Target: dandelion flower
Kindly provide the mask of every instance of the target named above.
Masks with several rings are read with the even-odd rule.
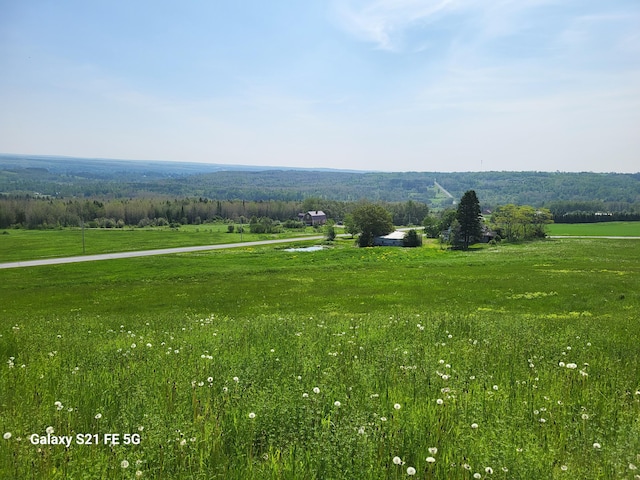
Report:
[[[473,474],[473,478],[475,479],[479,479],[481,478],[481,474],[476,472],[476,473]]]
[[[208,377],[207,379],[208,383],[212,383],[213,381],[213,377]]]
[[[492,387],[494,391],[498,391],[499,388],[498,385],[493,385],[493,387]]]
[[[429,453],[433,455],[437,454],[438,450],[436,447],[431,447],[429,448],[428,449]]]
[[[314,387],[313,389],[313,393],[318,394],[320,393],[320,391],[319,387]]]
[[[597,442],[593,443],[593,448],[595,449],[599,449],[601,448],[601,444]]]
[[[469,470],[471,469],[471,466],[470,465],[465,463],[465,464],[462,465],[464,469]]]
[[[234,378],[233,376],[233,381],[237,383],[239,382],[239,379],[236,375]]]
[[[485,470],[486,473],[489,474],[493,474],[493,469],[490,467],[486,467]]]
[[[102,414],[101,413],[97,413],[95,416],[95,419],[100,419],[102,418]]]
[[[407,475],[408,475],[412,476],[416,474],[416,469],[413,467],[408,467],[407,470]]]
[[[436,401],[437,404],[439,405],[443,405],[444,402],[443,399],[438,398]]]
[[[126,459],[122,461],[120,465],[121,465],[121,468],[125,469],[129,467],[129,463]]]
[[[309,394],[308,396],[308,392],[307,394],[306,392],[302,394],[303,399],[304,398],[308,398]]]
[[[399,410],[401,409],[401,405],[399,403],[395,403],[397,404],[394,404],[394,409]]]
[[[337,401],[335,401],[334,404],[336,407],[340,407],[341,406],[341,402]]]
[[[558,365],[561,367],[565,367],[565,363],[561,361],[560,361]]]
[[[46,433],[50,435],[54,433],[54,428],[52,426],[48,426],[50,427],[47,427],[45,431],[46,431]]]
[[[476,429],[478,428],[478,424],[476,423],[472,423],[471,426],[472,429]]]
[[[250,419],[254,419],[256,416],[257,415],[253,412],[250,412],[248,416],[249,416]]]
[[[3,436],[3,437],[5,440],[9,440],[12,436],[12,433],[10,432],[5,432]]]
[[[401,465],[402,463],[402,461],[400,457],[396,456],[394,457],[393,458],[393,463],[397,465]]]
[[[436,461],[437,460],[433,457],[430,456],[426,458],[426,462],[429,463],[435,463]]]

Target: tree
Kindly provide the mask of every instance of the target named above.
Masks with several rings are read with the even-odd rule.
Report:
[[[369,203],[363,203],[353,210],[352,215],[354,229],[360,234],[358,241],[359,247],[372,246],[374,237],[388,234],[394,230],[391,214],[385,208],[380,205]]]
[[[467,249],[469,245],[478,241],[482,238],[482,219],[479,201],[474,190],[468,190],[462,197],[458,206],[457,211],[456,218],[459,224],[459,230],[455,240],[463,249]]]
[[[422,237],[420,233],[414,229],[410,229],[407,233],[403,241],[403,245],[406,247],[417,247],[422,246]]]
[[[509,204],[499,207],[494,211],[491,220],[494,226],[506,240],[511,241],[525,240],[535,238],[544,238],[546,234],[545,231],[545,225],[553,222],[551,212],[545,208],[536,209],[530,206],[517,206],[513,204]]]

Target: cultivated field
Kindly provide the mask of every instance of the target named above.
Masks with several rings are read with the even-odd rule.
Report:
[[[638,341],[640,301],[640,240],[566,239],[452,252],[430,243],[419,249],[382,248],[357,249],[346,239],[318,252],[284,252],[281,247],[262,247],[0,271],[0,478],[219,478],[362,479],[399,478],[454,479],[494,478],[539,479],[635,479],[640,465],[640,345]],[[44,444],[54,438],[70,446]]]
[[[600,223],[559,224],[547,225],[548,235],[588,236],[631,236],[640,237],[640,222],[602,222]]]

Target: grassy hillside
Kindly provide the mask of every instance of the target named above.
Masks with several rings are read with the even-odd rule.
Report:
[[[431,243],[419,249],[354,249],[345,239],[333,248],[308,254],[267,247],[1,271],[0,378],[0,477],[5,478],[359,478],[405,478],[415,470],[415,478],[468,479],[477,472],[482,478],[633,478],[640,451],[640,351],[636,339],[640,294],[640,241],[554,240],[450,253]],[[56,435],[73,436],[72,445],[33,445],[30,435],[45,436],[47,427]],[[120,433],[119,445],[105,444],[105,433]]]

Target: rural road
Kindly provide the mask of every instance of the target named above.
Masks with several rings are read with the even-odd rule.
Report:
[[[324,236],[313,236],[309,237],[301,237],[282,239],[235,243],[200,246],[181,247],[161,249],[137,251],[77,256],[13,262],[4,263],[0,263],[0,269],[52,265],[84,262],[149,256],[204,251],[230,248],[245,247],[284,243],[289,243],[301,241],[310,241],[321,240],[325,238]]]

